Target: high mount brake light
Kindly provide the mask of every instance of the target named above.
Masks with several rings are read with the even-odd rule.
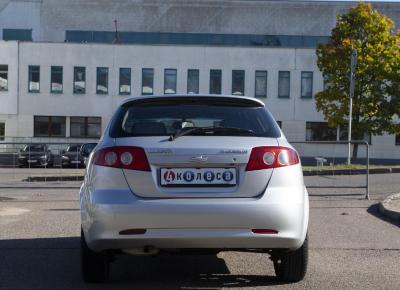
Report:
[[[144,171],[151,171],[144,149],[140,147],[128,146],[118,146],[114,147],[109,147],[101,149],[95,153],[94,158],[94,164],[96,165],[116,168],[137,170]]]
[[[263,146],[261,147],[254,147],[251,152],[248,164],[247,163],[246,171],[251,171],[265,169],[275,168],[293,165],[299,163],[299,157],[296,151],[290,148],[278,146]]]

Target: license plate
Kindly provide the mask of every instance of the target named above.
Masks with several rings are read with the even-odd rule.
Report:
[[[28,163],[36,163],[38,161],[36,160],[28,160]]]
[[[76,164],[79,163],[81,162],[79,161],[73,160],[73,161],[70,162]]]
[[[235,186],[237,183],[236,168],[161,168],[160,177],[161,182],[161,186]]]

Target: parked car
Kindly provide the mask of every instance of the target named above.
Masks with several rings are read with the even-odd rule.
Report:
[[[87,174],[80,192],[81,220],[81,267],[84,280],[90,282],[99,282],[107,279],[110,261],[118,254],[155,255],[161,252],[215,252],[229,250],[262,252],[273,261],[276,274],[280,280],[290,282],[302,280],[306,273],[308,257],[308,241],[307,234],[309,214],[308,194],[304,184],[299,155],[285,138],[276,122],[260,100],[252,98],[233,96],[210,96],[186,95],[182,96],[150,96],[128,99],[119,107],[110,124],[89,160]]]
[[[84,165],[87,166],[88,161],[90,154],[97,145],[97,143],[86,143],[81,146],[80,151],[81,156],[83,156],[84,160]]]
[[[47,167],[52,167],[54,163],[54,156],[49,148],[44,144],[31,144],[23,147],[20,151],[18,157],[18,163],[19,167],[32,167],[36,166]]]
[[[62,151],[61,158],[61,163],[62,167],[83,167],[85,166],[84,162],[84,158],[81,154],[80,150],[81,146],[81,144],[69,144],[66,149]]]

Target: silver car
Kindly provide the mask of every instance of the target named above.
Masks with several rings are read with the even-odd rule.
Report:
[[[308,194],[304,185],[301,165],[298,154],[285,138],[275,121],[262,102],[252,98],[233,96],[167,95],[163,96],[150,96],[127,99],[116,111],[100,142],[90,156],[85,179],[80,191],[81,223],[81,260],[83,279],[88,282],[98,282],[107,280],[110,262],[117,254],[154,255],[165,252],[184,252],[209,251],[213,253],[226,250],[265,252],[272,259],[278,279],[289,282],[300,281],[306,273],[308,257],[308,244],[307,233],[309,214]]]

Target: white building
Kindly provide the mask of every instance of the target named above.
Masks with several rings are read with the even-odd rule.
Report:
[[[328,129],[322,114],[315,110],[314,94],[323,89],[323,77],[316,64],[315,45],[326,40],[335,22],[336,15],[343,12],[356,3],[342,2],[282,1],[259,1],[157,0],[149,1],[125,0],[111,1],[55,0],[0,1],[0,37],[5,41],[0,41],[0,141],[16,141],[20,137],[34,137],[34,140],[80,142],[99,137],[119,103],[126,97],[145,94],[182,93],[239,93],[262,99],[281,125],[289,141],[338,140],[345,132],[339,129]],[[371,157],[384,162],[400,158],[400,139],[393,135],[371,136]],[[346,146],[317,145],[307,146],[297,144],[303,156],[346,157]],[[400,3],[391,2],[383,3],[375,3],[379,11],[400,22]],[[115,33],[113,24],[116,18],[119,32]]]

